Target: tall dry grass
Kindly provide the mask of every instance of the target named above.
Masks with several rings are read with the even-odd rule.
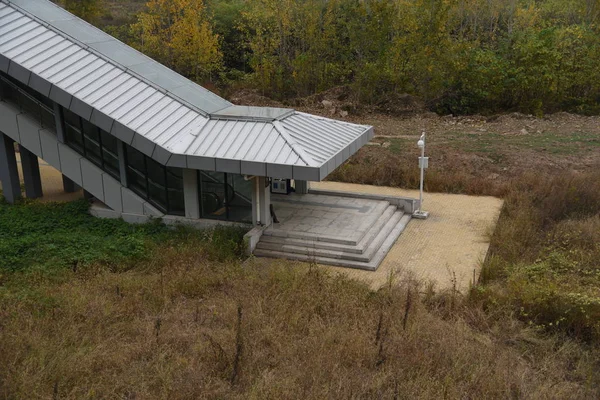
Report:
[[[433,295],[418,297],[423,288],[409,280],[398,281],[375,293],[365,285],[339,276],[331,276],[316,268],[304,268],[284,262],[253,260],[245,264],[211,262],[193,241],[160,249],[149,262],[127,272],[115,273],[96,267],[67,272],[60,282],[32,276],[27,287],[5,279],[0,310],[0,396],[4,398],[186,398],[293,399],[354,398],[549,398],[578,399],[599,397],[597,354],[569,341],[541,338],[513,318],[496,318],[477,307]]]

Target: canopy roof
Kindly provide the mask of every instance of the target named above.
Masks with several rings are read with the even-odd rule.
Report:
[[[373,137],[373,127],[339,121],[281,108],[236,106],[112,37],[47,0],[0,0],[0,70],[8,74],[165,165],[179,167],[243,174],[318,181],[322,179]]]

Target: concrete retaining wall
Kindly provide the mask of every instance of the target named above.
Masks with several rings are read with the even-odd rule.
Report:
[[[402,197],[388,196],[372,194],[358,193],[332,190],[314,189],[310,188],[308,192],[312,194],[345,197],[375,200],[386,201],[402,210],[406,213],[411,214],[419,209],[419,200],[414,198]]]

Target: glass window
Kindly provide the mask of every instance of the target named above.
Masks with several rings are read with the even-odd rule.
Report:
[[[233,221],[252,222],[252,199],[253,183],[249,180],[245,180],[243,176],[238,174],[227,174],[228,191],[231,191],[230,199],[228,203],[229,213],[229,219]]]
[[[252,222],[252,199],[253,185],[252,181],[245,180],[243,176],[238,174],[228,174],[215,172],[199,171],[199,194],[200,198],[201,214],[203,218],[234,221],[239,222]]]
[[[183,184],[183,170],[179,168],[166,167],[167,176],[168,196],[169,212],[170,214],[179,215],[185,215],[185,206]]]
[[[99,131],[97,127],[85,120],[81,118],[83,134],[85,153],[86,158],[93,162],[97,165],[101,167],[103,166]]]
[[[127,174],[127,180],[128,186],[135,192],[145,198],[147,198],[147,188],[145,160],[145,156],[140,152],[130,146],[126,146]]]
[[[223,173],[217,172],[199,171],[200,200],[201,212],[202,217],[206,218],[222,220],[227,220],[227,213],[226,202],[227,197],[225,181],[227,176]]]
[[[168,209],[167,197],[166,168],[151,158],[146,157],[146,161],[148,182],[148,198],[161,208],[163,211]]]
[[[107,132],[100,130],[100,137],[102,145],[102,157],[104,164],[104,170],[106,171],[118,179],[120,178],[120,170],[118,154],[118,140],[113,136]]]
[[[182,170],[178,168],[168,168],[164,166],[130,146],[126,146],[128,186],[135,192],[147,200],[156,207],[167,214],[180,215],[185,215],[185,208],[183,190],[183,179]]]
[[[66,143],[71,147],[83,155],[85,154],[83,137],[81,127],[81,118],[68,110],[64,109],[63,114],[65,125],[65,129]]]
[[[19,93],[17,87],[2,77],[0,80],[1,86],[1,91],[2,99],[14,105],[19,105]]]
[[[20,110],[37,120],[44,128],[48,128],[54,132],[56,127],[54,115],[53,101],[25,85],[17,81],[5,74],[0,73],[0,98],[19,107]]]

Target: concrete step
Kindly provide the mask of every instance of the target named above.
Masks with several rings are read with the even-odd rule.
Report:
[[[381,218],[383,213],[390,207],[395,207],[390,205],[389,201],[383,201],[376,205],[373,214],[375,216],[369,223],[368,229],[365,229],[363,233],[354,240],[343,237],[329,236],[315,233],[303,232],[289,231],[278,229],[276,224],[272,227],[270,227],[263,232],[263,236],[273,236],[294,239],[298,239],[310,241],[315,241],[333,243],[351,246],[357,246],[368,234],[372,228]]]
[[[311,249],[320,249],[343,252],[360,254],[364,253],[372,241],[382,230],[389,222],[392,217],[397,210],[396,206],[389,206],[357,245],[342,244],[334,242],[330,242],[323,240],[310,240],[268,235],[264,235],[260,240],[269,243],[273,243],[281,246],[286,245],[305,247]]]
[[[384,241],[396,226],[399,222],[403,215],[403,211],[397,211],[387,218],[384,225],[370,242],[364,252],[357,253],[348,251],[339,244],[337,248],[325,249],[314,246],[317,242],[309,243],[302,245],[276,243],[261,240],[257,246],[258,249],[308,255],[312,257],[323,257],[364,262],[369,262],[373,256],[381,246]]]
[[[278,250],[257,248],[254,253],[257,256],[276,258],[281,258],[304,261],[313,262],[320,264],[339,266],[374,271],[376,270],[400,235],[403,232],[411,218],[411,215],[402,215],[389,234],[384,239],[379,248],[373,254],[372,258],[367,262],[334,257],[320,256],[313,254],[305,254],[282,251],[280,246]]]

